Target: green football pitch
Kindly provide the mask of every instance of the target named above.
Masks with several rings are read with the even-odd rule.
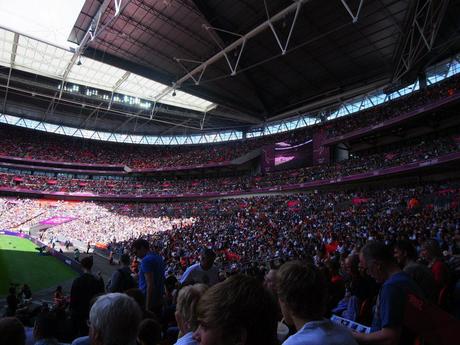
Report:
[[[69,267],[52,256],[40,256],[34,243],[27,239],[12,236],[0,235],[0,295],[6,295],[11,283],[22,284],[27,283],[31,288],[32,292],[55,286],[76,276],[76,273]]]

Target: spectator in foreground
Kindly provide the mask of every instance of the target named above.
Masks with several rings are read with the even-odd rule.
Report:
[[[268,291],[254,278],[242,275],[235,275],[222,282],[215,285],[207,290],[197,305],[198,327],[192,337],[201,345],[238,345],[273,345],[278,344],[277,335],[276,304]]]
[[[277,273],[278,283],[278,296],[285,322],[294,326],[297,332],[286,340],[282,345],[356,345],[356,342],[349,330],[324,318],[327,304],[327,282],[325,277],[316,267],[297,261],[294,261],[283,264]]]
[[[417,254],[413,245],[407,240],[397,241],[394,247],[394,256],[400,268],[412,278],[420,288],[422,290],[424,297],[437,304],[438,294],[438,289],[432,273],[427,266],[416,262]]]
[[[124,293],[135,300],[141,310],[142,314],[142,318],[143,320],[148,319],[154,319],[158,321],[158,318],[155,313],[146,309],[145,302],[145,296],[141,290],[137,288],[133,288],[125,291]]]
[[[129,289],[136,287],[136,284],[131,274],[132,274],[130,267],[130,257],[126,254],[122,254],[120,260],[122,267],[115,271],[112,275],[107,288],[108,292],[124,292]]]
[[[158,345],[161,340],[161,325],[156,321],[152,319],[144,319],[140,324],[138,333],[137,340],[138,345]]]
[[[276,279],[277,273],[278,270],[274,268],[271,268],[267,273],[264,278],[264,286],[275,295],[277,294],[277,283]]]
[[[20,321],[16,318],[12,317],[7,317],[3,318],[0,318],[0,344],[11,345],[24,345],[26,339],[24,327]]]
[[[34,345],[59,345],[57,338],[57,333],[58,325],[55,313],[47,312],[43,312],[39,314],[35,322],[33,333],[35,341]]]
[[[196,341],[192,337],[194,331],[198,328],[198,323],[196,313],[196,305],[198,304],[199,300],[208,288],[205,284],[197,284],[193,285],[190,285],[183,288],[179,291],[176,308],[175,316],[180,333],[179,332],[179,337],[175,345],[197,345]]]
[[[427,261],[428,265],[432,272],[437,287],[439,291],[448,286],[449,282],[449,270],[446,264],[443,260],[441,250],[437,241],[432,239],[426,241],[422,246],[421,252],[420,254],[423,259]]]
[[[9,291],[9,293],[6,300],[7,302],[7,307],[6,311],[5,316],[15,316],[19,303],[19,301],[16,295],[16,288],[14,287],[10,287],[8,291]]]
[[[71,288],[70,301],[71,318],[76,336],[83,336],[88,334],[88,330],[87,321],[90,308],[90,303],[93,298],[99,294],[104,293],[104,284],[101,278],[94,276],[91,272],[93,264],[93,258],[91,257],[86,257],[81,260],[81,266],[83,270],[83,274],[74,280]]]
[[[218,283],[219,270],[214,264],[215,259],[216,255],[213,250],[208,248],[204,248],[200,256],[200,262],[192,265],[187,268],[180,279],[180,283],[183,285],[195,284],[200,283],[210,286],[214,285]]]
[[[417,295],[422,295],[421,290],[409,276],[409,275],[401,270],[394,259],[391,249],[382,242],[375,241],[371,241],[364,246],[360,253],[360,261],[363,268],[367,269],[369,275],[382,285],[380,292],[378,296],[371,328],[372,333],[368,334],[353,333],[355,338],[359,343],[366,344],[413,344],[413,336],[408,330],[403,327],[404,313],[407,293],[411,292]]]
[[[136,345],[136,340],[139,326],[142,318],[141,311],[136,302],[132,298],[120,293],[109,293],[98,298],[90,310],[89,317],[91,345],[112,345],[116,344],[125,345]]]
[[[142,259],[140,265],[139,275],[138,279],[139,283],[139,288],[144,293],[146,300],[146,309],[154,312],[157,316],[161,316],[164,288],[165,264],[162,257],[157,254],[150,251],[150,246],[148,241],[144,239],[139,239],[133,242],[132,248],[134,249],[136,256]]]

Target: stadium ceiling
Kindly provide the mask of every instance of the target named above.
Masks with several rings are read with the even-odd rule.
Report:
[[[133,133],[172,134],[198,133],[203,130],[230,129],[243,129],[290,117],[342,101],[384,86],[399,88],[415,81],[428,66],[460,51],[460,6],[458,1],[432,0],[342,0],[330,1],[306,0],[255,1],[205,0],[86,0],[68,38],[76,48],[64,50],[16,33],[2,30],[2,65],[8,68],[0,69],[0,96],[4,99],[2,112],[77,127]],[[40,56],[46,55],[55,57],[52,63],[44,63]]]

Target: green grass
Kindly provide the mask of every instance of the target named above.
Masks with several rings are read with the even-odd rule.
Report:
[[[43,289],[55,286],[78,275],[72,269],[52,256],[40,256],[36,249],[36,245],[29,240],[22,238],[12,236],[0,235],[0,295],[6,295],[11,282],[21,284],[27,283],[31,288],[33,292]]]

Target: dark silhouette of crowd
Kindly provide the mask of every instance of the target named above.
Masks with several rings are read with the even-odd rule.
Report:
[[[129,272],[129,279],[137,280],[138,288],[118,282],[123,289],[106,294],[102,279],[92,272],[92,257],[87,255],[80,261],[84,273],[73,282],[68,303],[62,303],[64,296],[56,295],[55,306],[36,315],[33,336],[36,344],[54,344],[58,341],[79,344],[113,344],[116,338],[124,339],[123,344],[175,343],[184,344],[280,344],[324,343],[329,344],[409,344],[419,333],[405,324],[403,307],[409,293],[430,301],[438,314],[460,316],[459,286],[460,268],[460,184],[456,181],[412,186],[336,192],[312,192],[300,194],[167,204],[130,204],[82,203],[77,207],[64,208],[64,202],[48,207],[80,217],[91,212],[95,218],[83,218],[46,232],[41,240],[76,241],[74,237],[108,244],[100,255],[115,252],[115,263],[123,256],[122,270]],[[10,317],[0,320],[1,339],[19,339],[14,344],[21,344],[26,337],[22,324]],[[10,208],[46,211],[40,202],[4,199],[5,213]],[[358,328],[347,329],[328,319],[331,313],[370,328],[371,333],[357,333]],[[116,268],[113,277],[120,280],[127,278]],[[27,327],[32,320],[18,315]],[[373,315],[372,307],[375,303],[379,309]],[[133,237],[119,241],[127,233]],[[104,231],[111,221],[114,227]],[[215,281],[209,274],[218,274]]]

